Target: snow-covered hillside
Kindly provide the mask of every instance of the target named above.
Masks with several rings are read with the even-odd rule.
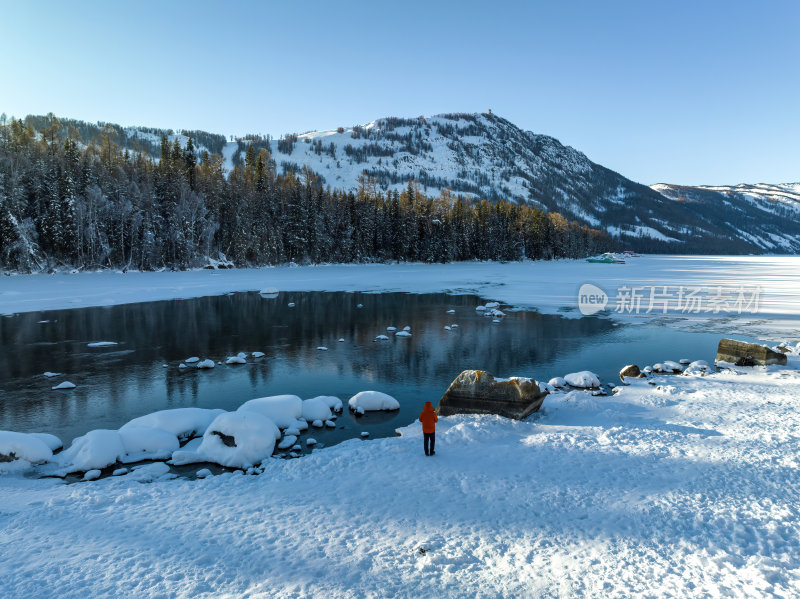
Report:
[[[684,186],[659,183],[652,186],[654,190],[682,205],[696,208],[702,206],[717,210],[726,223],[739,231],[740,236],[763,251],[795,253],[800,252],[800,217],[800,183],[776,184],[742,184],[727,186]]]

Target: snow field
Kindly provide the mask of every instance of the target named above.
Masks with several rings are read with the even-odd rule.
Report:
[[[800,537],[797,533],[800,480],[796,441],[800,432],[800,361],[792,357],[788,368],[753,369],[696,376],[658,376],[622,387],[613,397],[597,398],[584,391],[557,392],[547,398],[541,412],[522,422],[491,416],[444,417],[438,422],[436,459],[423,456],[419,422],[402,429],[403,436],[362,442],[351,440],[298,460],[267,460],[259,477],[234,474],[140,485],[126,475],[78,485],[10,476],[1,477],[3,542],[15,550],[5,553],[0,590],[4,597],[124,595],[142,597],[248,596],[253,597],[467,596],[614,597],[792,597],[800,594]]]

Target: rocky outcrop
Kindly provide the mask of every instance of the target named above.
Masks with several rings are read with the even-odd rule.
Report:
[[[783,365],[787,364],[787,358],[785,354],[773,350],[765,346],[757,344],[743,342],[730,339],[723,339],[719,342],[716,360],[717,363],[722,362],[732,363],[738,366],[770,365],[774,364]]]
[[[624,382],[626,377],[631,378],[640,378],[645,376],[639,369],[638,365],[633,364],[631,365],[627,365],[620,370],[619,375],[622,382]]]
[[[442,416],[464,413],[495,414],[514,419],[522,419],[539,409],[547,393],[538,382],[530,378],[516,377],[505,379],[496,379],[492,374],[478,370],[465,370],[453,381],[441,399],[437,407],[437,413]]]

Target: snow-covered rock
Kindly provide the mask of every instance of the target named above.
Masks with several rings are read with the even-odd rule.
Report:
[[[47,433],[42,433],[37,432],[33,433],[27,433],[31,436],[42,441],[48,446],[51,451],[55,451],[63,447],[63,443],[57,436]]]
[[[209,359],[204,360],[197,363],[197,368],[200,369],[211,369],[215,367],[215,364],[213,360]]]
[[[187,365],[183,363],[180,363],[178,366],[179,369],[183,369],[187,368]]]
[[[291,308],[295,307],[295,302],[288,302],[287,306]]]
[[[567,386],[567,381],[562,377],[554,377],[549,380],[547,384],[553,387],[558,389],[563,388]]]
[[[210,423],[225,410],[218,409],[208,409],[192,407],[163,410],[144,415],[133,419],[121,427],[120,431],[130,428],[151,428],[160,429],[168,432],[178,439],[183,439],[203,435]]]
[[[590,371],[579,371],[581,372],[571,373],[564,376],[565,381],[571,386],[581,388],[599,388],[600,384],[599,377],[594,373]]]
[[[411,331],[411,327],[408,325],[407,325],[403,327],[403,331]]]
[[[368,411],[395,410],[400,408],[400,404],[396,399],[389,395],[381,392],[369,390],[360,392],[350,398],[348,402],[349,408],[357,413],[362,414]]]
[[[370,435],[370,433],[365,431],[363,432],[361,432],[360,435],[361,438],[368,438]]]
[[[312,422],[312,426],[316,428],[322,428],[324,425],[322,420],[321,419],[317,419]]]
[[[204,438],[197,452],[209,461],[225,466],[246,469],[259,463],[273,453],[276,441],[280,438],[280,432],[274,422],[258,411],[240,409],[236,412],[228,412],[221,414],[210,424],[203,437]]]
[[[329,349],[325,346],[318,346],[316,349],[320,351],[326,351]]]
[[[119,431],[125,453],[119,460],[124,463],[130,463],[148,459],[168,459],[180,447],[177,436],[173,433],[159,428],[130,426],[124,426]]]
[[[331,410],[327,398],[323,396],[319,396],[314,398],[308,399],[303,401],[302,413],[302,417],[309,421],[321,421],[329,419],[331,416]]]
[[[294,446],[297,440],[297,436],[293,435],[286,435],[278,444],[278,449],[288,449]]]
[[[247,352],[239,352],[238,351],[237,356],[243,359],[246,359],[248,355]]]
[[[205,468],[198,470],[195,475],[198,478],[205,478],[212,475],[212,473],[209,469]]]
[[[455,309],[450,309],[445,312],[449,314],[454,314],[456,312]]]
[[[86,472],[81,480],[86,481],[92,481],[98,479],[101,475],[101,470],[97,469],[93,469]]]
[[[265,353],[260,351],[254,351],[256,352],[252,352],[251,356],[254,358],[260,358],[265,356]]]
[[[691,375],[703,375],[709,372],[710,367],[707,361],[701,360],[691,362],[684,370],[683,374],[688,376]]]
[[[23,460],[34,464],[49,461],[52,457],[52,450],[45,441],[31,434],[9,431],[0,431],[0,461]]]
[[[119,430],[95,429],[80,437],[74,439],[70,447],[54,457],[53,461],[60,465],[65,472],[83,472],[94,469],[101,469],[116,463],[126,453]]]
[[[334,428],[337,426],[336,425],[335,421],[331,420],[326,420],[324,423],[327,428]]]
[[[121,476],[126,474],[130,471],[127,467],[124,467],[116,469],[112,472],[112,476]]]
[[[400,337],[411,337],[412,335],[413,334],[408,331],[404,330],[400,331],[396,331],[395,336]]]
[[[237,411],[241,412],[248,411],[258,412],[276,424],[281,430],[296,425],[297,419],[301,418],[303,414],[303,401],[297,395],[277,395],[253,399],[246,402],[239,407]]]
[[[48,377],[48,378],[53,377],[62,376],[62,373],[60,373],[47,371],[43,373],[43,376]]]
[[[388,336],[383,334],[380,334],[375,337],[375,340],[388,340],[389,338]]]
[[[73,389],[77,386],[73,383],[68,381],[64,381],[53,387],[50,389],[55,390],[66,390]]]
[[[200,358],[196,356],[192,356],[192,357],[185,359],[184,362],[188,364],[193,363],[198,363],[200,360]]]
[[[134,467],[130,473],[125,478],[143,483],[151,482],[168,478],[174,478],[170,474],[168,465],[162,462],[157,462]]]
[[[397,329],[396,327],[392,326],[387,326],[386,329],[387,331],[392,332],[396,331]]]
[[[231,356],[226,359],[226,365],[246,364],[246,359],[237,355],[238,356]]]
[[[308,438],[306,441],[306,445],[308,446],[312,446],[317,444],[317,440],[313,438]]]
[[[450,331],[451,329],[451,327],[447,325],[445,325],[444,328],[444,330]]]

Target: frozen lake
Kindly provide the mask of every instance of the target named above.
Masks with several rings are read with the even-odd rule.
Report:
[[[25,313],[0,318],[0,430],[41,431],[58,435],[66,443],[94,428],[116,429],[134,417],[162,409],[192,406],[233,410],[254,397],[288,393],[307,398],[319,395],[337,395],[344,401],[359,391],[373,389],[394,395],[401,404],[400,412],[370,413],[358,418],[345,410],[334,429],[315,430],[309,433],[326,446],[367,431],[374,437],[394,435],[394,429],[414,421],[425,401],[436,402],[461,369],[485,369],[498,376],[525,375],[542,381],[586,368],[598,372],[603,382],[618,383],[617,372],[627,363],[649,364],[683,358],[713,360],[720,333],[643,324],[633,325],[598,317],[573,318],[505,308],[507,316],[497,324],[474,309],[485,302],[474,295],[320,292],[282,292],[275,298],[263,298],[257,293],[245,292],[211,297]],[[208,371],[178,365],[193,355],[223,363]],[[227,356],[261,350],[266,355],[242,365],[224,365]],[[397,338],[386,328],[411,326],[412,338]],[[78,385],[74,390],[55,391],[50,388],[65,379]],[[118,345],[92,346],[97,341],[113,341]],[[44,371],[63,373],[60,377],[45,378]],[[388,334],[389,341],[374,341],[378,334]]]

